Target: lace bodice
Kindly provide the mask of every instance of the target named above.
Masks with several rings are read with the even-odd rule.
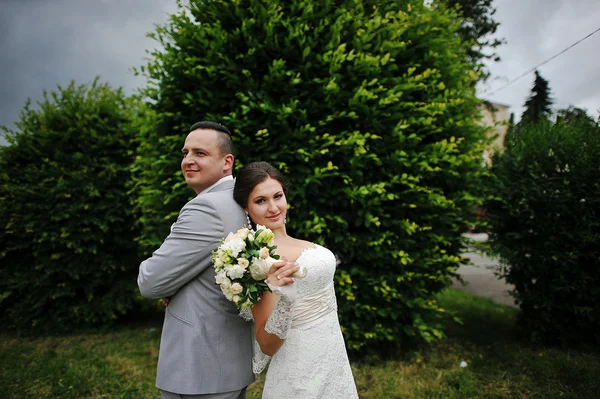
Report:
[[[318,245],[304,249],[298,258],[297,262],[307,267],[308,271],[307,276],[302,279],[296,279],[294,284],[296,284],[298,289],[298,297],[310,296],[320,291],[333,282],[336,264],[336,259],[332,252],[326,248]]]
[[[337,305],[334,288],[333,280],[335,269],[335,257],[329,250],[323,247],[318,246],[305,249],[297,260],[309,270],[306,278],[294,280],[298,290],[298,298],[295,302],[294,306],[292,322],[292,327],[298,327],[316,320],[328,313],[333,311],[337,311]]]

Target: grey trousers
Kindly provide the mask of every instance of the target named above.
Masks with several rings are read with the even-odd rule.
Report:
[[[221,393],[190,395],[186,395],[162,391],[161,399],[246,399],[246,388],[241,390]]]

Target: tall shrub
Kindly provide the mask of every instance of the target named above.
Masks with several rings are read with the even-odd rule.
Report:
[[[492,192],[494,199],[487,204],[489,218],[494,236],[493,247],[505,262],[502,274],[508,282],[515,285],[514,295],[521,310],[520,322],[535,340],[554,343],[600,342],[600,270],[600,161],[600,126],[587,123],[553,125],[548,122],[523,127],[520,135],[514,136],[505,152],[495,160],[492,171],[497,177]]]
[[[5,128],[9,145],[0,149],[0,299],[3,311],[0,316],[2,324],[24,332],[59,332],[92,325],[107,324],[131,308],[136,292],[135,278],[138,262],[134,240],[136,233],[125,186],[130,176],[129,168],[132,161],[132,131],[130,125],[136,105],[119,90],[114,90],[96,80],[92,84],[77,86],[73,83],[45,95],[37,110],[26,104],[15,131]]]
[[[296,236],[328,245],[342,260],[336,275],[339,309],[345,337],[351,350],[360,350],[410,337],[430,341],[443,336],[436,319],[442,311],[432,296],[447,285],[460,260],[460,235],[474,201],[474,183],[480,171],[482,128],[476,124],[478,102],[474,96],[472,65],[467,62],[466,49],[458,36],[459,22],[452,12],[424,6],[422,1],[317,1],[299,0],[279,1],[236,0],[230,1],[191,1],[153,34],[163,46],[141,70],[151,81],[146,93],[155,106],[154,128],[144,131],[135,173],[137,206],[141,213],[142,242],[148,251],[158,246],[190,193],[179,173],[179,151],[191,122],[206,119],[223,122],[232,130],[237,150],[237,167],[254,160],[268,160],[282,169],[291,179],[289,230]]]

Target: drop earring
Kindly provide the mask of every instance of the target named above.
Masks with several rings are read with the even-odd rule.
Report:
[[[251,220],[247,211],[246,212],[245,211],[246,215],[248,225],[247,225],[249,230],[252,232],[254,232],[254,229],[253,231]]]

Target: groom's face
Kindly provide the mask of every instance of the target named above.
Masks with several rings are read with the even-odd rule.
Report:
[[[189,133],[182,149],[183,158],[181,164],[181,168],[187,184],[197,193],[199,193],[215,183],[227,174],[231,169],[227,155],[222,154],[217,139],[218,132],[211,129],[197,129]]]

